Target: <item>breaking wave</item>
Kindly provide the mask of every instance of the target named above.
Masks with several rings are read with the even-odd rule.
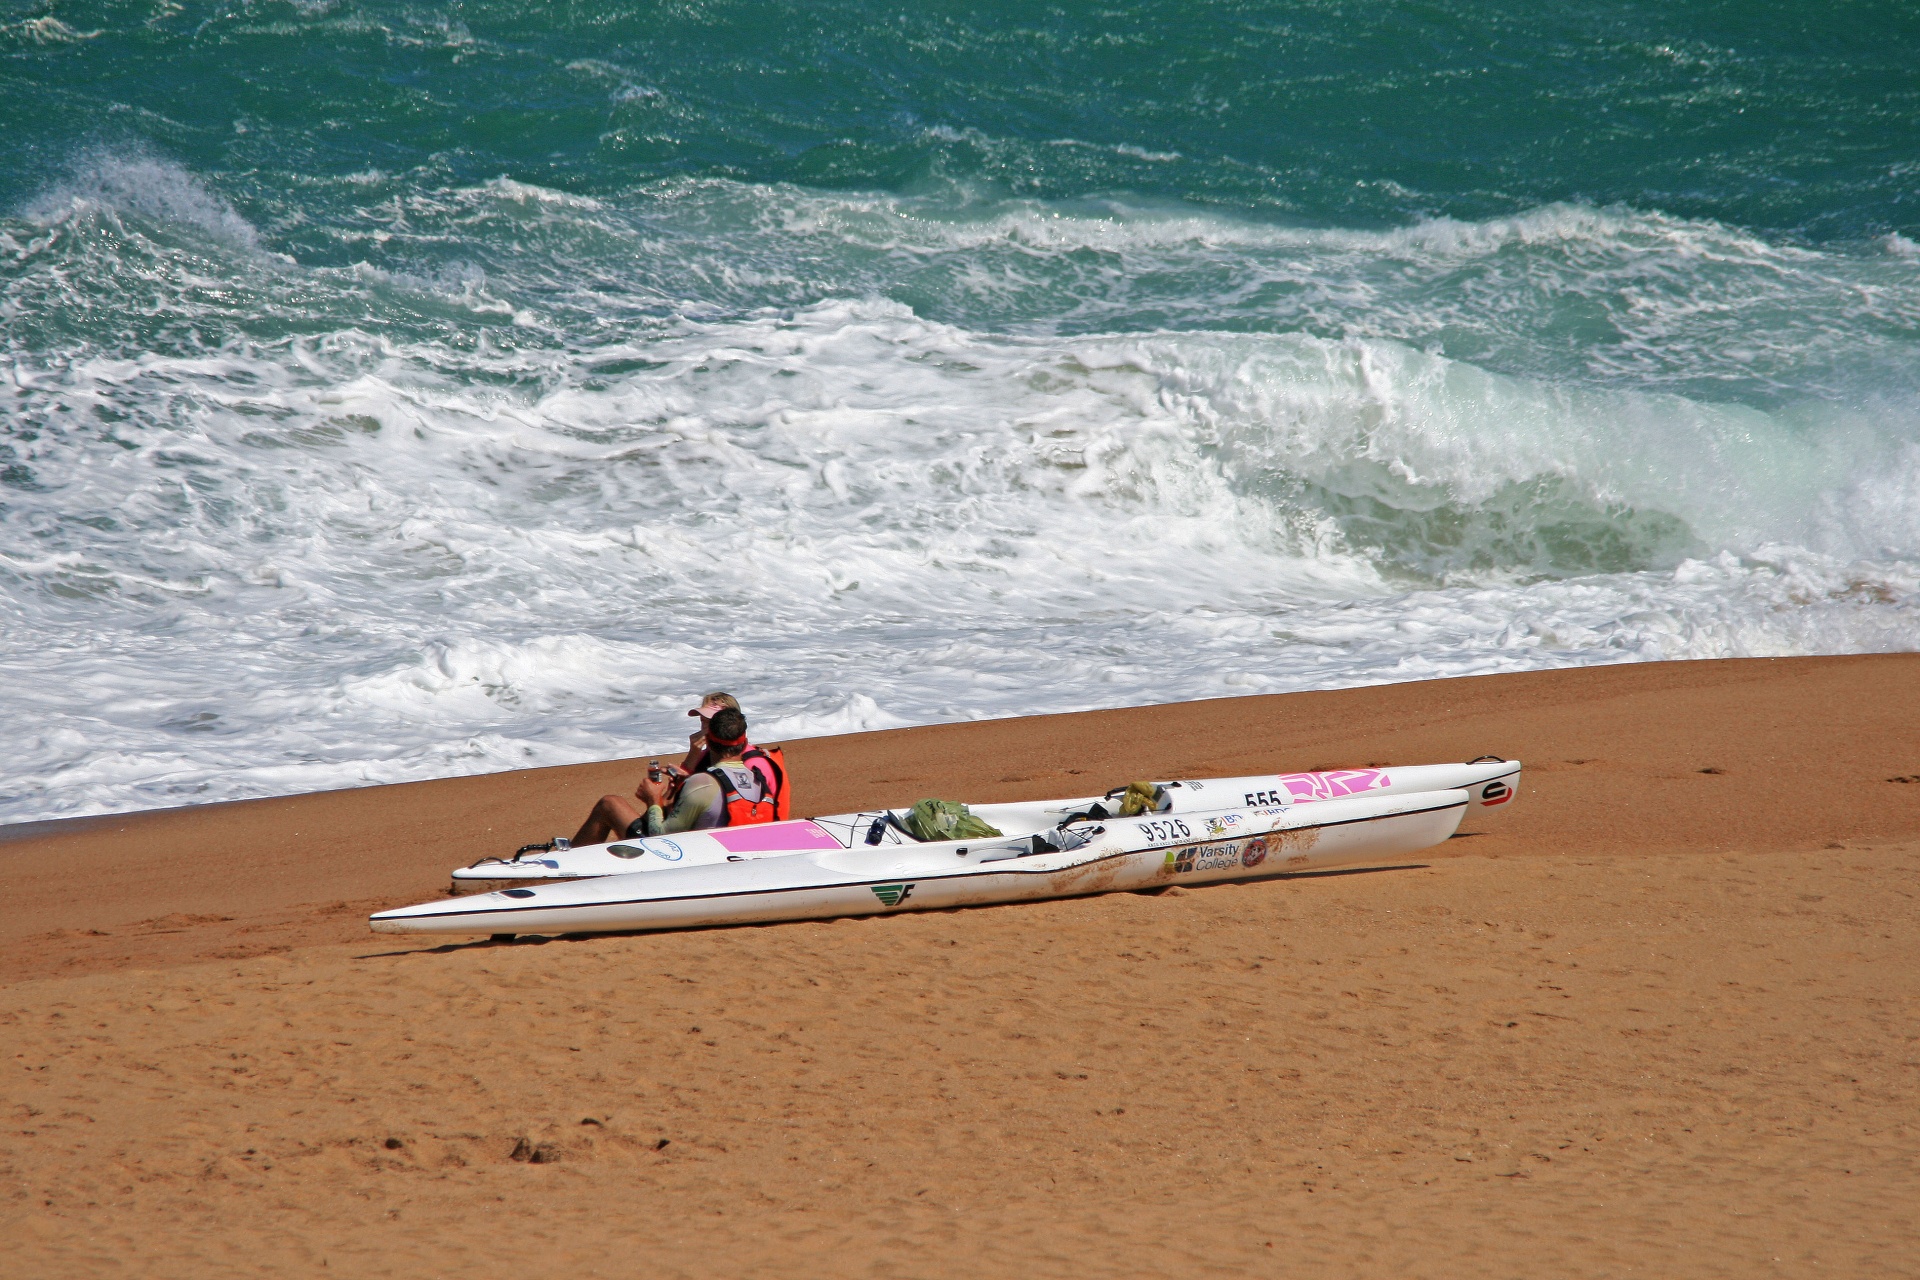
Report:
[[[1920,260],[1882,242],[1812,248],[1663,214],[1559,204],[1481,222],[1438,219],[1389,230],[1288,227],[1160,201],[1045,202],[964,192],[840,193],[701,177],[582,197],[509,179],[459,184],[376,170],[239,190],[149,152],[94,150],[0,224],[0,591],[15,622],[0,727],[14,746],[0,816],[12,820],[586,759],[666,746],[688,690],[736,685],[767,737],[1195,697],[1631,660],[1905,649],[1920,642],[1920,428],[1912,411]]]

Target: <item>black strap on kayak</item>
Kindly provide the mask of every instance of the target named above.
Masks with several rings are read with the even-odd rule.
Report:
[[[572,847],[569,839],[562,837],[556,837],[548,841],[523,845],[509,858],[489,857],[478,859],[472,865],[500,864],[505,865],[519,862],[526,854],[536,852],[566,851]]]
[[[867,832],[865,843],[870,846],[880,844],[888,827],[892,827],[903,835],[907,841],[914,843],[922,842],[893,811],[889,810],[881,816],[874,819]]]

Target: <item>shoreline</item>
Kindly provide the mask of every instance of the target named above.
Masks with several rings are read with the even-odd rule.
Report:
[[[1201,777],[1504,755],[1524,761],[1520,801],[1496,820],[1470,819],[1474,847],[1496,857],[1546,849],[1580,853],[1817,846],[1829,839],[1887,839],[1920,832],[1920,788],[1885,781],[1920,774],[1920,748],[1906,727],[1920,722],[1920,654],[1636,664],[1475,677],[886,730],[786,742],[796,814],[908,805],[927,794],[982,803],[1099,791],[1137,777]],[[451,868],[574,828],[599,794],[628,791],[645,759],[619,760],[81,818],[0,841],[0,869],[16,886],[12,910],[0,919],[0,978],[266,949],[356,936],[341,924],[368,903],[397,904],[440,896]],[[166,943],[133,944],[125,930],[165,930]],[[104,931],[125,945],[75,941],[84,930]]]

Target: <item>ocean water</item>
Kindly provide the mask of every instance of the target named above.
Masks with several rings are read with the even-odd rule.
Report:
[[[1920,26],[1910,6],[1385,3],[890,6],[856,1],[647,4],[0,0],[0,822],[594,759],[671,747],[701,690],[738,691],[762,739],[1044,711],[1640,660],[1910,650],[1920,645]]]

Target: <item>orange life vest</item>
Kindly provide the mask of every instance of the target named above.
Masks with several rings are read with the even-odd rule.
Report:
[[[722,826],[754,825],[785,819],[789,809],[782,756],[779,747],[769,749],[753,748],[738,761],[714,765],[704,771],[721,786],[724,807]]]

